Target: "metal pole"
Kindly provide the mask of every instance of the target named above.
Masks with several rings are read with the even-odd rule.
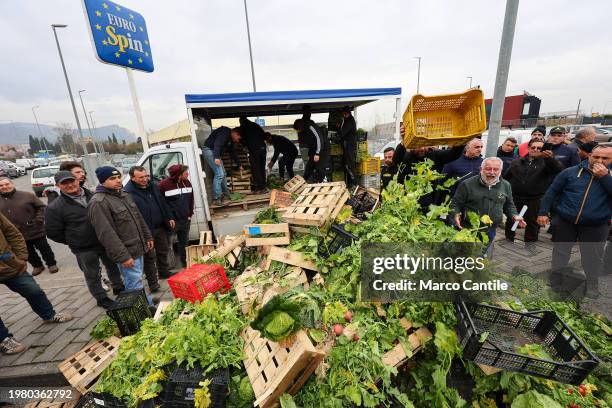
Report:
[[[501,129],[503,112],[510,63],[516,22],[518,10],[519,0],[507,0],[500,47],[493,100],[490,118],[486,153],[484,157],[495,157],[497,151],[499,139],[499,134]]]
[[[579,112],[580,108],[581,102],[581,97],[578,102],[578,104],[576,114],[576,124],[578,121]]]
[[[44,145],[46,153],[48,154],[48,147],[46,143],[45,139],[42,134],[41,129],[39,125],[39,120],[38,122],[37,116],[35,112],[35,109],[39,107],[38,105],[31,108],[36,122],[39,134],[39,136]]]
[[[79,133],[80,141],[82,146],[84,157],[87,158],[88,153],[86,144],[83,138],[83,134],[80,122],[78,116],[68,77],[61,49],[56,30],[56,28],[64,28],[68,25],[58,24],[52,24],[51,27],[52,27],[59,55],[62,67],[66,82],[71,103],[77,126]]]
[[[248,1],[244,0],[244,5],[246,21],[247,33],[248,39],[249,51],[251,70],[252,78],[253,92],[257,92],[256,87],[253,58],[251,40],[249,23],[247,6],[247,2]]]
[[[473,80],[472,76],[467,76],[467,77],[469,80],[469,89],[473,88],[472,87],[472,78]]]
[[[420,75],[421,61],[421,57],[415,57],[413,58],[418,59],[418,65],[417,82],[417,94],[419,94],[420,82]]]
[[[95,123],[92,114],[95,111],[90,111],[89,114],[91,122],[92,129],[94,136],[94,140],[97,140],[97,137],[95,129]],[[105,153],[104,146],[103,148],[103,143],[99,140],[96,142],[100,145],[98,145],[98,149],[99,153]]]
[[[98,151],[89,121],[82,97],[82,92],[85,92],[85,90],[79,90],[78,92],[81,103],[88,128],[89,133],[90,137],[91,138],[95,153],[98,153]]]
[[[136,115],[138,131],[141,141],[143,148],[143,152],[147,151],[149,147],[146,133],[145,132],[144,124],[142,114],[139,103],[138,97],[134,80],[132,70],[128,68],[126,68],[127,75],[133,103],[134,109]]]

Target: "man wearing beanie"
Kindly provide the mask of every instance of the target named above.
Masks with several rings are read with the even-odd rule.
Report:
[[[121,174],[116,168],[109,166],[104,166],[96,169],[96,175],[100,183],[97,187],[88,205],[88,216],[100,243],[104,247],[109,258],[116,263],[122,274],[126,291],[134,290],[143,288],[142,280],[143,268],[143,255],[154,248],[153,238],[137,206],[129,194],[122,190]]]
[[[530,140],[536,138],[540,138],[543,142],[546,134],[546,126],[542,125],[541,125],[539,126],[538,126],[532,131]],[[528,154],[529,150],[528,143],[530,142],[528,141],[519,145],[518,150],[518,154],[520,157],[524,157]]]

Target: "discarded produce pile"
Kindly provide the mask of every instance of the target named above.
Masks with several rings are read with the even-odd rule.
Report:
[[[114,360],[104,371],[92,390],[113,395],[132,408],[146,401],[159,405],[168,400],[172,373],[179,368],[203,372],[190,396],[179,395],[185,405],[243,407],[258,406],[307,407],[465,407],[612,407],[612,331],[608,320],[580,311],[574,303],[521,302],[519,297],[505,305],[515,310],[555,310],[602,362],[578,387],[509,371],[486,375],[476,364],[462,360],[462,348],[456,332],[457,317],[453,303],[420,302],[368,303],[360,301],[360,246],[358,240],[324,258],[320,255],[330,239],[324,237],[332,222],[343,224],[344,230],[363,242],[477,242],[481,236],[479,217],[472,217],[473,228],[457,231],[439,218],[449,213],[448,205],[432,206],[424,212],[419,206],[419,198],[431,192],[433,181],[441,178],[426,161],[403,185],[393,181],[382,194],[380,207],[355,224],[346,221],[351,213],[341,209],[348,195],[339,183],[330,183],[330,187],[302,186],[300,190],[311,192],[290,211],[277,212],[272,208],[260,213],[243,236],[235,247],[221,245],[197,262],[221,264],[232,286],[228,293],[202,293],[202,300],[192,303],[178,299],[143,323],[138,333],[123,338]],[[111,321],[103,319],[92,332],[99,338],[118,335]],[[230,369],[226,396],[212,383],[215,371]],[[273,243],[286,237],[286,229],[265,231],[257,226],[281,224],[284,218],[289,222],[290,239],[288,245]],[[545,359],[551,357],[536,343],[515,351]],[[259,239],[256,246],[242,246],[249,237]],[[321,203],[331,206],[323,211]],[[315,213],[304,210],[308,205]]]

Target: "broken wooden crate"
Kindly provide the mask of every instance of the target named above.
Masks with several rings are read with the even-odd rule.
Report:
[[[245,242],[246,238],[244,235],[236,236],[232,236],[228,235],[221,239],[218,247],[197,261],[202,262],[206,262],[215,258],[223,258],[227,260],[231,267],[234,267],[238,262],[240,258],[242,250],[242,246]]]
[[[293,394],[297,393],[326,355],[315,348],[304,330],[296,332],[294,342],[288,347],[284,347],[275,342],[271,341],[260,336],[260,332],[247,327],[242,335],[245,342],[244,351],[244,365],[256,398],[254,405],[264,408],[275,406],[280,396],[285,393]]]
[[[290,207],[286,207],[285,212],[281,218],[290,224],[301,225],[307,225],[320,227],[330,220],[333,220],[338,214],[349,197],[348,191],[344,182],[334,182],[330,183],[308,184],[302,191]]]
[[[314,271],[319,272],[319,268],[317,266],[315,262],[306,259],[302,253],[274,246],[269,247],[269,253],[264,265],[264,269],[268,270],[272,261],[276,261],[290,265],[299,267],[305,269]]]
[[[290,241],[289,224],[285,223],[280,223],[276,224],[248,224],[244,226],[243,231],[246,238],[246,247],[257,246],[288,245]],[[269,236],[273,234],[275,235],[280,234],[279,236]]]
[[[293,193],[279,190],[274,188],[270,193],[270,197],[269,206],[277,208],[285,208],[293,203]]]
[[[411,348],[411,352],[408,356],[402,344],[398,344],[383,355],[382,362],[386,365],[394,367],[400,367],[415,354],[420,351],[424,344],[432,338],[432,333],[425,327],[415,328],[412,323],[404,318],[399,320],[402,326],[407,332],[407,343]]]
[[[186,249],[187,266],[189,267],[195,264],[200,260],[204,258],[211,252],[215,250],[216,246],[213,242],[213,236],[212,231],[201,231],[198,245],[187,246]]]
[[[284,185],[284,189],[290,193],[300,193],[302,189],[306,186],[306,180],[302,177],[298,175],[297,175],[292,178],[286,183]]]
[[[99,375],[109,366],[116,355],[121,340],[115,336],[93,342],[58,365],[59,370],[65,377],[69,384],[82,394],[85,394],[94,384]]]

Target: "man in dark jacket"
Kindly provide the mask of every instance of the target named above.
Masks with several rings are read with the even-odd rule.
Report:
[[[45,322],[54,323],[60,323],[72,320],[72,316],[67,313],[56,313],[45,293],[27,271],[27,262],[28,256],[26,244],[21,233],[6,217],[0,214],[0,283],[6,285],[10,290],[19,294],[27,300],[34,312],[40,316]],[[25,350],[25,346],[14,339],[0,318],[0,353],[5,354],[16,354]]]
[[[555,176],[563,169],[563,165],[553,157],[552,150],[541,152],[545,142],[538,139],[531,139],[528,144],[529,152],[527,156],[514,160],[503,178],[509,181],[512,188],[514,204],[519,211],[523,206],[527,206],[527,211],[524,215],[527,224],[525,232],[525,246],[532,254],[536,252],[534,243],[538,241],[539,226],[537,222],[537,216],[541,199]],[[514,241],[515,233],[511,229],[513,222],[508,219],[505,226],[505,236],[507,240]]]
[[[266,142],[274,147],[274,153],[267,167],[271,170],[274,164],[281,154],[282,154],[279,160],[279,175],[281,179],[284,179],[285,171],[286,169],[289,179],[294,177],[293,165],[298,154],[298,150],[294,143],[286,137],[278,135],[273,135],[266,131]]]
[[[101,277],[100,260],[105,265],[115,296],[124,289],[120,271],[115,263],[109,259],[97,238],[93,227],[88,218],[88,204],[93,196],[92,192],[80,186],[79,180],[69,171],[59,171],[55,176],[55,182],[60,191],[60,196],[49,205],[45,212],[45,228],[47,236],[52,240],[69,246],[70,250],[74,253],[79,267],[84,274],[87,286],[91,294],[96,300],[98,305],[107,310],[115,304],[107,295],[101,283]]]
[[[175,222],[167,205],[166,201],[162,197],[158,186],[150,181],[150,177],[145,168],[140,166],[134,166],[129,169],[130,180],[126,185],[124,190],[131,194],[132,198],[136,204],[150,231],[153,236],[154,244],[154,249],[145,253],[144,258],[144,273],[148,283],[151,292],[157,292],[160,287],[158,280],[158,274],[160,279],[166,279],[173,275],[169,272],[168,257],[168,245],[167,231],[175,228]]]
[[[160,191],[169,208],[171,213],[170,217],[175,221],[175,229],[177,236],[177,245],[178,255],[184,268],[187,264],[185,249],[188,241],[191,217],[193,216],[194,208],[193,188],[189,180],[189,175],[188,166],[179,164],[168,167],[169,176],[158,183]]]
[[[462,181],[472,176],[479,174],[482,161],[481,153],[483,146],[481,139],[472,139],[466,146],[463,155],[457,159],[443,166],[442,172],[448,177],[459,177],[460,179],[456,185],[457,185]]]
[[[316,182],[324,182],[331,181],[330,154],[330,144],[328,139],[323,135],[321,131],[316,125],[312,124],[307,125],[303,119],[297,119],[294,123],[293,127],[298,133],[299,139],[303,141],[304,145],[308,148],[309,159],[305,167],[304,177],[308,182],[311,178]]]
[[[503,161],[503,166],[502,175],[505,175],[509,168],[513,160],[517,158],[517,156],[515,153],[515,149],[517,145],[517,140],[512,137],[508,137],[501,146],[497,149],[497,156]]]
[[[153,238],[137,206],[129,194],[122,190],[121,174],[116,168],[109,166],[104,166],[96,169],[96,174],[100,183],[88,205],[88,217],[99,241],[105,249],[109,258],[116,263],[123,276],[125,289],[129,291],[142,289],[143,255],[154,248]]]
[[[342,110],[342,116],[343,118],[339,130],[339,135],[343,150],[343,156],[345,176],[348,188],[350,189],[357,184],[356,175],[357,138],[357,128],[355,120],[351,113],[351,110],[349,106],[345,106]]]
[[[596,135],[595,127],[589,126],[582,129],[577,132],[574,139],[568,146],[574,150],[577,150],[580,157],[579,147],[583,144],[588,143],[595,143]]]
[[[17,191],[14,185],[10,179],[6,177],[0,177],[0,210],[20,231],[23,235],[28,248],[29,262],[33,267],[32,275],[36,276],[44,271],[43,262],[35,250],[39,250],[42,257],[48,268],[50,273],[57,273],[59,270],[56,264],[55,256],[45,236],[44,223],[44,216],[45,204],[32,193],[21,191]]]
[[[393,158],[396,150],[392,147],[388,147],[384,149],[384,156],[383,163],[381,167],[381,191],[386,188],[398,171],[397,165],[394,163]]]
[[[577,165],[580,161],[577,151],[564,143],[565,139],[565,128],[559,126],[551,128],[547,142],[552,145],[551,149],[555,158],[556,159],[563,164],[564,168],[568,168]]]
[[[554,223],[551,286],[557,289],[562,285],[563,272],[567,269],[574,243],[578,242],[581,255],[581,263],[586,276],[586,297],[595,298],[599,296],[598,277],[601,267],[605,242],[608,237],[612,215],[612,179],[610,168],[612,164],[612,147],[599,145],[593,149],[589,158],[578,165],[566,169],[557,175],[542,200],[539,212],[538,222],[542,227],[548,223],[550,210],[554,207]]]
[[[204,159],[213,172],[213,204],[217,205],[221,205],[224,198],[229,198],[230,194],[228,189],[225,171],[221,158],[226,149],[229,153],[231,158],[236,166],[242,169],[239,159],[233,146],[234,143],[239,143],[242,139],[239,127],[230,130],[228,127],[222,126],[213,131],[206,140],[202,149],[202,154]]]
[[[266,175],[265,171],[266,161],[266,154],[267,150],[265,142],[265,132],[258,124],[249,120],[244,115],[239,118],[240,124],[240,133],[242,136],[243,144],[245,144],[249,153],[249,163],[251,167],[252,186],[251,187],[253,193],[258,194],[267,192],[266,185]]]

